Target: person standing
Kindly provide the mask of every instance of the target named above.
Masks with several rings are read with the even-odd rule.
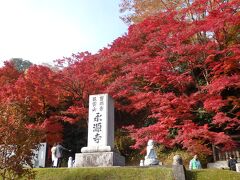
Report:
[[[56,151],[57,163],[57,167],[61,167],[62,160],[63,156],[63,151],[65,150],[66,151],[70,151],[68,152],[72,151],[64,147],[59,143],[58,143],[56,147]]]
[[[51,153],[52,163],[52,167],[57,167],[57,163],[58,159],[56,156],[56,143],[54,143],[53,147],[51,149]]]
[[[229,170],[236,171],[236,166],[237,160],[235,159],[233,155],[231,155],[229,160],[228,161],[228,167],[231,169]]]
[[[189,170],[199,169],[203,168],[201,166],[201,164],[199,160],[197,155],[194,155],[193,159],[190,161],[189,166]]]

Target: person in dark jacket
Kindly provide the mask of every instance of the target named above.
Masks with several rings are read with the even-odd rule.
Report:
[[[55,150],[56,156],[58,159],[57,163],[57,167],[61,167],[61,164],[63,156],[63,151],[65,150],[66,151],[70,151],[68,152],[72,151],[64,147],[59,143],[58,143],[56,147],[56,152]]]
[[[231,170],[236,171],[236,166],[237,160],[233,157],[235,156],[231,155],[229,160],[228,161],[228,166],[230,169]]]

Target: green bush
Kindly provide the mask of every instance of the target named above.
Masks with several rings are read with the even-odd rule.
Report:
[[[192,156],[189,152],[179,149],[171,149],[173,150],[168,149],[163,146],[160,145],[155,148],[157,155],[160,161],[163,162],[163,165],[168,166],[172,166],[173,158],[176,155],[180,155],[182,157],[184,166],[187,168],[188,168],[190,160],[193,158],[193,154]],[[199,159],[203,167],[206,167],[207,161],[207,157],[205,155],[199,154],[198,153]]]
[[[120,154],[124,156],[126,161],[126,165],[139,165],[140,161],[140,159],[143,159],[143,155],[142,154],[141,155],[139,150],[133,149],[131,147],[134,143],[134,142],[124,130],[122,130],[120,129],[115,132],[115,148]]]

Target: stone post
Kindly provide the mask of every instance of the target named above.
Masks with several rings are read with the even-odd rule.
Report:
[[[183,164],[182,158],[178,155],[175,155],[173,158],[173,162],[172,166],[174,178],[176,180],[186,180],[186,170]]]

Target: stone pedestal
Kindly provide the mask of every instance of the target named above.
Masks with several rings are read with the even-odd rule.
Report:
[[[125,164],[125,158],[118,153],[114,152],[95,152],[93,153],[76,153],[75,156],[75,167],[95,167],[102,166],[100,167],[109,166],[124,166]]]

